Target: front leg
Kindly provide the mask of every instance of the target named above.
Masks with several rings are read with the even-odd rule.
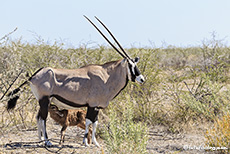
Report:
[[[95,121],[93,124],[92,140],[93,142],[97,147],[101,147],[100,146],[96,140],[95,133],[96,133],[96,129],[98,122],[99,121]]]
[[[86,124],[85,133],[84,137],[83,142],[86,146],[89,146],[87,142],[87,139],[89,130],[89,126],[92,122],[93,123],[93,127],[92,138],[93,143],[98,147],[100,147],[100,146],[96,140],[95,133],[96,133],[96,129],[98,122],[98,117],[99,109],[95,107],[88,107],[87,109],[86,120]]]
[[[89,126],[92,122],[88,119],[86,118],[85,128],[85,132],[83,140],[83,144],[85,144],[85,146],[89,146],[88,142],[88,138]]]
[[[84,120],[80,121],[77,125],[79,127],[85,130],[86,128],[86,121],[82,121]],[[87,137],[88,141],[88,144],[91,144],[91,141],[92,131],[89,127],[88,129],[88,133]],[[85,120],[85,117],[84,118]]]

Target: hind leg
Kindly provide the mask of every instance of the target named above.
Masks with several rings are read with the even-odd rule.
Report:
[[[67,126],[63,126],[61,130],[61,138],[59,143],[61,146],[63,142],[64,143],[65,132],[67,128]]]
[[[42,125],[40,120],[38,119],[40,119],[39,114],[38,112],[37,119],[37,124],[38,132],[38,136],[39,140],[43,140],[41,139],[42,133]]]
[[[48,114],[48,108],[49,102],[50,104],[49,98],[48,96],[44,96],[43,98],[39,100],[39,103],[40,107],[39,112],[37,117],[38,127],[38,134],[40,139],[41,137],[41,131],[45,141],[45,145],[50,146],[52,145],[50,141],[48,140],[48,136],[46,130],[46,121]]]

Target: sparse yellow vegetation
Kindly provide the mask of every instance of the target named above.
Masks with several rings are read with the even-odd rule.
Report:
[[[214,122],[214,126],[208,130],[207,129],[206,135],[207,145],[209,145],[211,147],[221,148],[220,151],[224,153],[229,153],[230,151],[230,117],[230,113],[227,114],[222,117],[223,118],[218,119]],[[228,149],[225,149],[226,148]]]

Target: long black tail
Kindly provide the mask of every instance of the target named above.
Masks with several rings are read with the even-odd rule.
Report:
[[[18,93],[24,85],[28,83],[28,81],[30,81],[34,75],[35,75],[42,69],[44,68],[41,68],[35,72],[29,79],[22,83],[19,87],[15,89],[11,92],[8,94],[6,95],[9,97],[14,95]],[[20,95],[17,95],[15,96],[9,99],[11,100],[8,101],[7,108],[8,111],[14,109],[16,105],[18,98],[19,100]]]
[[[14,96],[13,98],[10,98],[9,102],[8,100],[7,109],[8,111],[15,108],[18,98],[19,100],[19,95]],[[23,87],[27,82],[28,84],[28,80],[23,83],[17,88],[13,90],[13,91],[6,95],[9,97],[14,95],[18,93],[21,89],[21,87]]]

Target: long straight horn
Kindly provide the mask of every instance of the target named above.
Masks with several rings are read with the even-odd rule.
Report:
[[[97,29],[97,27],[89,18],[84,15],[85,18],[93,25],[104,38],[118,53],[124,58],[126,58],[126,56],[125,56],[112,44],[108,39],[99,29],[98,27]]]
[[[104,23],[95,16],[95,17],[102,25],[107,31],[111,36],[120,48],[126,56],[127,57],[131,60],[130,56],[128,55],[120,44],[111,32],[104,24]]]

